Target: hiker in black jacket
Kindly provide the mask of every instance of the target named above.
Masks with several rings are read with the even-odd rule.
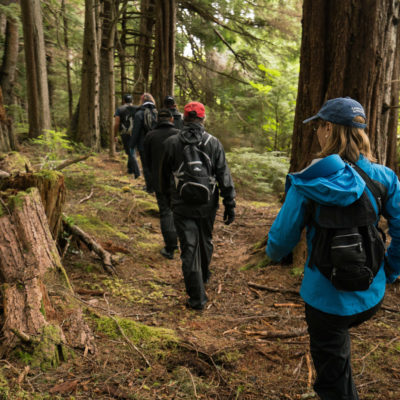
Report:
[[[154,189],[160,213],[160,219],[161,231],[164,239],[165,247],[161,250],[161,254],[168,259],[173,259],[174,251],[177,250],[177,235],[174,225],[172,212],[167,197],[161,193],[160,186],[160,167],[161,161],[164,151],[164,141],[173,135],[175,135],[180,131],[174,128],[172,113],[167,109],[163,109],[158,112],[158,122],[155,129],[147,133],[144,140],[144,148],[146,167],[150,170],[152,179],[152,185]]]
[[[176,106],[174,97],[173,97],[169,95],[165,97],[164,102],[164,106],[169,109],[172,114],[173,118],[173,122],[176,129],[182,129],[183,127],[183,121],[182,114],[177,110],[177,106]]]
[[[133,127],[133,123],[135,114],[138,107],[132,104],[133,98],[131,94],[125,94],[123,98],[124,103],[122,106],[118,107],[114,115],[114,135],[116,139],[119,132],[120,133],[125,152],[128,156],[127,170],[128,174],[134,174],[136,180],[140,176],[140,172],[138,164],[135,153],[135,149],[130,147],[131,136]]]
[[[225,224],[231,224],[235,217],[235,193],[234,186],[230,172],[226,162],[223,146],[217,138],[205,132],[203,124],[205,113],[204,105],[198,102],[191,102],[184,107],[184,128],[176,135],[169,138],[164,142],[165,146],[164,156],[161,165],[161,191],[170,200],[173,213],[175,227],[180,241],[182,266],[186,290],[189,296],[187,307],[200,310],[204,308],[208,299],[204,287],[210,276],[209,267],[213,251],[212,236],[213,227],[218,206],[219,195],[221,194],[225,208],[224,219]],[[209,160],[210,170],[209,180],[210,196],[203,204],[195,204],[200,201],[200,197],[191,199],[186,194],[184,199],[185,187],[191,186],[190,178],[186,178],[182,172],[185,163],[192,164],[194,174],[203,169],[205,162],[196,161],[188,163],[185,157],[188,151],[194,151],[204,160]],[[207,185],[202,185],[194,183],[193,188]]]
[[[144,139],[147,132],[153,129],[156,125],[157,113],[155,101],[152,95],[148,93],[144,93],[141,97],[141,105],[135,115],[132,135],[130,143],[130,149],[137,147],[141,160],[146,185],[145,190],[149,193],[153,193],[154,189],[151,182],[151,175],[144,158]]]

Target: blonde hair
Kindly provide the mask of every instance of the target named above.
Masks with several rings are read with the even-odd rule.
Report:
[[[143,93],[141,97],[141,104],[144,104],[146,102],[153,102],[151,103],[156,104],[154,99],[152,95],[149,93]]]
[[[372,154],[369,138],[363,129],[355,127],[340,125],[332,123],[332,132],[328,137],[326,143],[317,156],[321,158],[334,154],[338,154],[343,159],[353,163],[357,162],[361,154],[372,162],[376,162],[376,158]],[[364,117],[359,116],[354,117],[354,122],[365,123]]]

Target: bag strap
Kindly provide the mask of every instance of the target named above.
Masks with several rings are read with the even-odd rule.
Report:
[[[378,215],[380,215],[382,211],[383,205],[383,199],[382,192],[375,182],[367,175],[365,171],[355,164],[348,164],[352,167],[353,167],[362,178],[373,195],[376,201],[378,209]]]

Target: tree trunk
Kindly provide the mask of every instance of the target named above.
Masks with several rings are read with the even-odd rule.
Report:
[[[4,50],[0,76],[0,84],[2,89],[4,104],[11,105],[15,103],[14,98],[13,90],[15,82],[15,75],[17,63],[19,44],[18,21],[12,17],[8,17],[6,26]]]
[[[27,84],[28,100],[29,134],[30,137],[36,137],[42,134],[51,127],[50,111],[45,49],[43,31],[41,7],[39,0],[21,0],[21,13],[23,26]]]
[[[3,191],[10,189],[21,191],[25,191],[31,187],[36,187],[39,191],[47,219],[50,231],[54,240],[57,240],[61,226],[62,208],[65,201],[66,191],[62,173],[55,171],[43,171],[36,173],[19,173],[12,177],[0,180],[0,190]]]
[[[120,39],[117,43],[118,49],[118,54],[120,65],[121,88],[121,92],[122,96],[128,92],[127,78],[126,71],[126,29],[127,19],[126,10],[123,11],[121,22],[121,32]]]
[[[89,328],[83,318],[82,313],[73,295],[73,291],[61,262],[56,246],[51,234],[38,189],[31,188],[7,197],[3,195],[0,220],[0,281],[2,288],[2,296],[3,308],[1,312],[2,333],[3,339],[0,354],[6,354],[17,346],[33,354],[32,364],[44,369],[56,365],[68,356],[68,351],[64,344],[74,347],[87,348],[94,352],[93,337]]]
[[[17,143],[13,128],[12,120],[7,116],[3,103],[2,94],[2,90],[0,86],[0,152],[8,152],[12,150],[17,150]]]
[[[143,93],[148,91],[151,61],[151,49],[153,40],[153,27],[155,23],[155,0],[141,0],[141,13],[140,32],[138,44],[137,63],[135,70],[134,80],[136,87],[135,93]],[[135,102],[138,102],[140,96],[135,96]]]
[[[312,132],[311,124],[302,125],[302,120],[315,114],[326,100],[337,97],[349,96],[360,102],[365,108],[368,126],[367,130],[373,151],[379,162],[385,164],[387,160],[387,150],[388,142],[397,129],[396,109],[391,107],[397,105],[398,89],[391,81],[399,79],[394,74],[394,69],[398,32],[399,4],[398,0],[358,0],[354,1],[316,0],[305,0],[303,4],[303,27],[300,66],[300,72],[294,129],[290,171],[298,171],[309,163],[319,149],[316,136]],[[388,133],[389,120],[392,120],[391,131]]]
[[[102,29],[102,37],[100,55],[100,130],[101,144],[103,148],[109,146],[110,150],[110,155],[113,156],[115,152],[114,134],[113,127],[113,117],[115,105],[114,96],[114,44],[116,24],[115,20],[116,16],[115,8],[113,0],[104,0],[104,7]]]
[[[73,113],[73,96],[71,78],[71,70],[70,51],[69,47],[68,26],[68,19],[66,14],[65,1],[67,0],[62,0],[61,6],[61,10],[63,21],[64,45],[65,49],[66,61],[67,85],[68,97],[68,109],[69,121],[71,124]]]
[[[83,48],[82,75],[80,100],[79,105],[78,126],[75,135],[76,140],[95,150],[99,150],[100,146],[99,117],[99,69],[98,40],[96,26],[96,14],[97,0],[85,0],[85,22]]]
[[[155,99],[157,104],[162,105],[165,95],[173,95],[174,91],[175,57],[175,41],[176,19],[176,5],[175,0],[156,0],[156,6],[155,47],[153,59],[153,72],[151,88],[151,92]]]

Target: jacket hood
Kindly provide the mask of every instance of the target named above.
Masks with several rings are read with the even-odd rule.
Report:
[[[288,174],[287,189],[291,185],[295,186],[296,190],[308,198],[320,204],[328,205],[347,206],[357,200],[362,194],[366,186],[365,182],[357,172],[348,164],[343,161],[340,156],[335,154],[321,159],[316,159],[305,169],[297,173]],[[357,164],[367,162],[361,155]]]
[[[196,144],[200,142],[201,142],[203,135],[204,131],[204,127],[202,124],[198,123],[191,123],[184,125],[183,129],[179,132],[179,136],[180,140],[184,143],[191,144]]]

